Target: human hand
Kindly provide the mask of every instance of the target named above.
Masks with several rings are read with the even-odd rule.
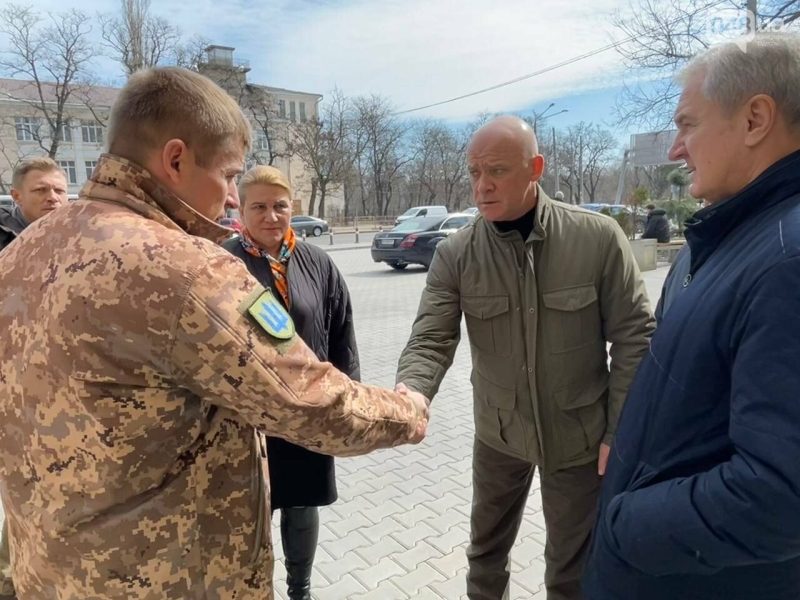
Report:
[[[598,464],[598,472],[601,477],[605,474],[608,461],[610,453],[610,446],[606,444],[602,443],[600,446]]]
[[[401,382],[396,385],[395,392],[408,397],[417,409],[418,414],[422,417],[419,422],[416,430],[411,440],[414,444],[418,443],[424,439],[426,433],[429,416],[429,411],[430,401],[423,395],[417,392],[410,390]]]

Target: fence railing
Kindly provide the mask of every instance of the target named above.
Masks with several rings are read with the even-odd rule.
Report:
[[[372,216],[350,217],[336,216],[338,217],[325,217],[332,228],[339,228],[354,229],[358,224],[358,229],[366,231],[371,230],[386,229],[394,226],[396,218],[395,216]]]

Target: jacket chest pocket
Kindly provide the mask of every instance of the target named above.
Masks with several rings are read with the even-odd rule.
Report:
[[[494,295],[492,296],[462,296],[460,303],[461,310],[465,315],[470,344],[478,350],[494,356],[510,356],[512,351],[509,305],[509,299],[507,295]]]
[[[593,284],[574,287],[542,293],[542,300],[546,309],[545,313],[548,351],[553,354],[568,352],[596,342],[602,336],[601,318],[598,303],[598,296]]]

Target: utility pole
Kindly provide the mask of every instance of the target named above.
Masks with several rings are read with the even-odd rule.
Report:
[[[582,204],[584,172],[583,171],[583,138],[581,134],[579,137],[579,160],[578,175],[579,179],[578,184],[578,205]]]
[[[556,130],[554,126],[552,129],[553,152],[553,156],[555,173],[554,196],[560,191],[559,174],[558,154],[556,142]]]

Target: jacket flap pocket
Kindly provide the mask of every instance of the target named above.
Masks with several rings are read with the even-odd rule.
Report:
[[[555,401],[562,410],[569,410],[583,407],[591,405],[598,401],[604,394],[608,387],[608,381],[609,377],[608,373],[602,373],[589,382],[583,382],[558,390],[553,393]]]
[[[551,291],[542,294],[543,301],[546,307],[554,310],[567,311],[576,311],[586,307],[597,301],[597,293],[593,284]]]
[[[490,406],[501,409],[510,410],[514,409],[516,402],[516,391],[503,388],[485,378],[473,369],[471,380],[476,395],[484,400]]]
[[[509,311],[508,295],[498,295],[496,296],[461,296],[461,310],[465,313],[479,319],[490,319]]]

